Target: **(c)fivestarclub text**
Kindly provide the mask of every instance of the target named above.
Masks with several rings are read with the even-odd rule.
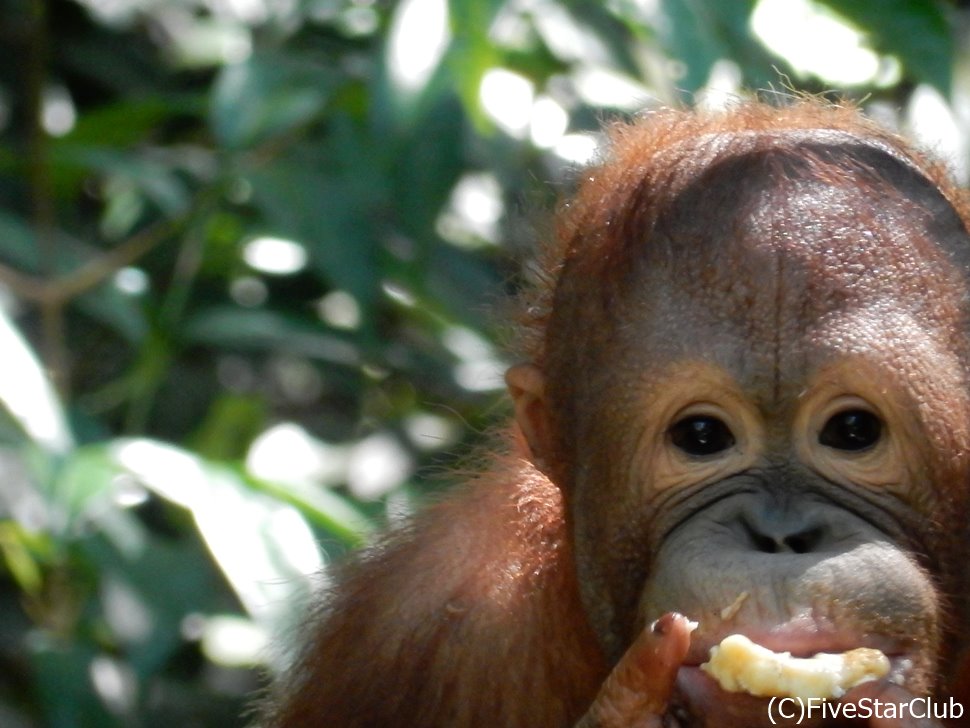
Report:
[[[940,700],[929,697],[916,697],[906,702],[891,702],[874,698],[863,698],[856,702],[848,703],[831,702],[820,698],[774,697],[769,701],[768,711],[769,719],[772,725],[799,725],[806,721],[842,719],[898,719],[902,718],[950,720],[964,717],[964,706],[952,698]]]

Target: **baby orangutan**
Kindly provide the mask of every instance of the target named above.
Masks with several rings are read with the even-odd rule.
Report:
[[[491,467],[338,570],[305,634],[305,648],[264,714],[267,728],[355,727],[652,728],[747,728],[771,725],[768,695],[819,695],[847,705],[877,698],[898,706],[918,698],[968,700],[970,614],[970,387],[968,203],[941,168],[852,110],[803,101],[785,108],[746,103],[724,112],[660,111],[612,128],[602,164],[588,171],[557,219],[557,235],[543,246],[539,283],[521,296],[519,363],[506,376],[515,412],[507,449],[493,455]],[[851,725],[908,728],[946,725],[898,712]],[[735,650],[776,672],[772,680],[724,669]],[[817,689],[806,674],[828,660],[837,676]],[[840,725],[825,716],[806,719],[801,725]],[[858,675],[849,667],[861,654],[867,664]],[[811,660],[792,663],[773,652]]]

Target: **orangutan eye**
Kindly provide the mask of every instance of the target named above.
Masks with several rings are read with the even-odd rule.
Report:
[[[868,411],[859,409],[850,409],[833,415],[825,424],[820,433],[818,439],[821,444],[834,449],[848,451],[862,451],[874,446],[880,439],[882,432],[882,422],[876,415]]]
[[[692,456],[706,456],[715,454],[731,448],[735,443],[735,437],[726,424],[718,418],[705,415],[693,415],[680,420],[671,426],[668,432],[671,441],[675,447]]]

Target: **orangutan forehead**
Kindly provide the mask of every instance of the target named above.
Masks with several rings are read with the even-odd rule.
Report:
[[[630,257],[610,306],[617,330],[590,334],[614,341],[603,348],[612,358],[627,345],[636,355],[675,360],[702,350],[735,371],[760,380],[782,371],[796,384],[830,359],[851,352],[862,357],[873,336],[861,342],[834,335],[839,321],[909,321],[934,346],[951,352],[962,346],[956,322],[965,320],[965,259],[970,243],[959,214],[920,170],[882,146],[860,142],[848,133],[807,133],[791,134],[785,145],[763,146],[732,155],[721,148],[717,160],[656,214],[655,223],[627,250]],[[886,361],[893,340],[905,348],[921,342],[902,343],[898,330],[874,357]]]
[[[970,241],[958,212],[923,174],[887,150],[858,142],[842,132],[832,134],[849,142],[829,140],[822,144],[815,133],[786,148],[770,147],[720,159],[656,213],[654,224],[632,246],[629,282],[637,288],[655,289],[672,280],[696,299],[718,300],[723,308],[744,310],[749,315],[796,320],[806,315],[816,319],[828,311],[887,298],[916,311],[930,310],[951,295],[962,299],[963,269]],[[938,291],[933,300],[926,299],[926,290]]]
[[[843,130],[805,129],[770,132],[726,132],[682,140],[644,162],[639,182],[631,183],[609,218],[587,217],[577,229],[560,277],[569,298],[575,294],[568,278],[582,280],[606,278],[640,284],[639,269],[687,269],[686,280],[706,286],[718,270],[736,283],[738,274],[763,275],[762,267],[776,268],[778,254],[823,270],[811,272],[814,279],[861,268],[880,276],[880,261],[887,259],[900,270],[886,271],[891,276],[911,270],[914,259],[928,264],[951,255],[966,267],[969,244],[962,217],[935,183],[910,159],[881,140],[865,140]],[[656,166],[665,166],[666,171],[657,176]]]

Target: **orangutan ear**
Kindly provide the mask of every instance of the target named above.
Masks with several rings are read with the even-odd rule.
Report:
[[[541,470],[545,470],[551,453],[551,437],[548,411],[545,399],[545,384],[543,372],[535,364],[525,363],[512,366],[505,374],[506,385],[513,400],[515,419],[528,447],[531,460]]]

